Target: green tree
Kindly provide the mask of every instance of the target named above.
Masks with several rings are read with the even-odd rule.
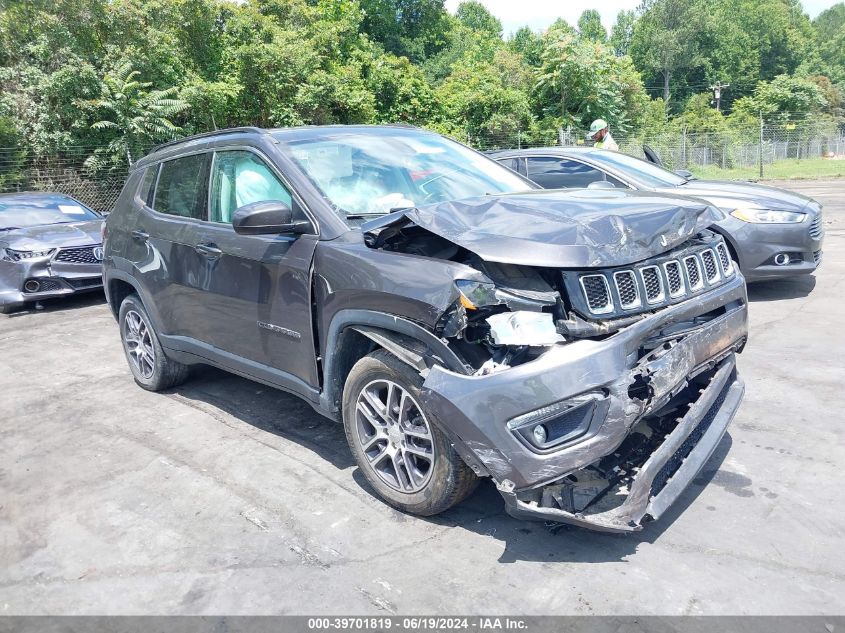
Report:
[[[629,54],[631,42],[633,35],[634,27],[637,17],[635,11],[631,10],[623,10],[618,13],[616,20],[612,28],[609,43],[617,56],[621,56]]]
[[[645,0],[640,8],[641,16],[636,22],[631,43],[631,54],[638,68],[642,69],[646,76],[661,76],[663,81],[663,100],[668,104],[670,100],[670,89],[673,76],[682,71],[703,65],[703,59],[699,34],[706,30],[707,10],[704,5],[696,0]]]
[[[120,155],[125,156],[131,165],[134,156],[139,156],[144,147],[151,143],[174,137],[180,130],[170,119],[188,109],[188,104],[176,98],[177,88],[173,87],[162,90],[149,90],[151,83],[138,80],[139,72],[132,69],[131,63],[126,62],[113,74],[107,74],[103,79],[103,91],[101,96],[91,104],[107,117],[91,124],[92,129],[113,131],[116,135],[108,145],[108,151],[113,156]]]
[[[386,50],[398,56],[406,56],[413,61],[420,62],[437,52],[445,45],[445,33],[447,29],[448,15],[444,7],[444,0],[360,0],[360,5],[364,13],[361,30],[374,40],[381,43]]]
[[[813,21],[814,37],[819,57],[823,65],[822,68],[826,75],[830,77],[832,81],[841,84],[845,90],[845,2],[840,2],[823,12]]]
[[[539,67],[541,64],[541,58],[543,47],[543,42],[541,36],[533,31],[527,25],[517,30],[513,36],[509,41],[509,45],[512,50],[521,54],[530,67]]]
[[[490,37],[501,38],[502,34],[502,26],[501,21],[491,14],[485,6],[476,0],[466,0],[458,5],[456,12],[456,17],[463,25],[472,30],[484,33]]]
[[[775,120],[785,122],[796,120],[803,120],[807,114],[821,112],[827,108],[828,103],[821,88],[810,79],[785,75],[781,75],[769,82],[759,82],[752,96],[740,98],[735,104],[735,113],[753,116],[762,115],[766,120],[771,121]]]
[[[509,73],[501,72],[502,68],[513,63],[513,54],[502,50],[493,62],[482,62],[470,60],[456,64],[453,72],[436,91],[439,100],[443,105],[443,117],[436,128],[462,138],[479,139],[489,146],[504,146],[515,145],[521,132],[527,130],[532,124],[529,100],[524,84],[524,79]]]
[[[606,118],[616,130],[627,131],[638,118],[647,100],[640,75],[629,57],[616,57],[608,46],[576,37],[566,30],[550,30],[544,38],[544,50],[535,95],[543,114],[557,116],[563,125],[573,125],[584,128],[595,118]]]
[[[583,11],[577,23],[579,32],[581,36],[587,39],[603,43],[607,41],[607,32],[601,21],[601,15],[596,9],[588,9]]]

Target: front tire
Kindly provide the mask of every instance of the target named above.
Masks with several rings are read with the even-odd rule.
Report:
[[[120,333],[126,358],[136,383],[141,387],[150,391],[160,391],[181,384],[188,376],[188,367],[169,358],[165,355],[145,308],[137,295],[131,294],[124,299],[120,306],[119,315]]]
[[[345,382],[343,400],[343,422],[349,446],[364,476],[382,499],[400,510],[422,516],[430,516],[444,511],[466,498],[476,487],[478,479],[457,453],[449,440],[421,405],[420,388],[423,382],[417,372],[384,350],[378,350],[356,362]]]

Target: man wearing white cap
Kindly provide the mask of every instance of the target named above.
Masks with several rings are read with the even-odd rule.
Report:
[[[619,147],[609,132],[609,127],[607,122],[602,119],[596,119],[591,125],[587,138],[595,141],[594,147],[598,149],[604,149],[618,151]]]

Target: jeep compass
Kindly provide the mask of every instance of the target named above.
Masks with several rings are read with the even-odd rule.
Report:
[[[747,337],[746,286],[722,238],[708,228],[723,215],[702,200],[627,190],[589,189],[544,191],[489,158],[437,134],[402,126],[330,126],[271,130],[239,128],[186,138],[160,146],[134,165],[105,230],[104,282],[131,372],[140,387],[158,392],[185,381],[190,364],[209,364],[303,397],[319,412],[343,424],[351,451],[369,484],[388,504],[419,516],[439,513],[466,498],[481,477],[491,477],[513,516],[568,523],[606,531],[628,532],[663,514],[712,455],[744,394],[735,359]]]

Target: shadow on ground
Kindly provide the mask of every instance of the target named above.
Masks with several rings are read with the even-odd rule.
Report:
[[[748,285],[748,296],[750,301],[775,301],[806,297],[812,292],[816,284],[816,279],[814,275],[803,275],[795,277],[784,279],[755,282]]]
[[[489,479],[482,480],[476,492],[458,506],[436,517],[414,519],[485,535],[502,542],[505,546],[498,562],[505,563],[518,561],[579,562],[585,563],[618,561],[634,553],[641,543],[653,543],[685,510],[716,475],[733,442],[727,434],[698,477],[659,521],[647,524],[641,532],[625,535],[605,534],[568,526],[553,526],[514,519],[505,513],[503,500]],[[315,460],[322,459],[341,469],[352,467],[355,463],[348,447],[342,426],[319,415],[302,399],[210,367],[194,368],[191,380],[170,392],[172,396],[190,401],[206,410],[218,409],[260,430],[297,443],[313,452]],[[352,476],[364,493],[376,496],[357,467]]]

